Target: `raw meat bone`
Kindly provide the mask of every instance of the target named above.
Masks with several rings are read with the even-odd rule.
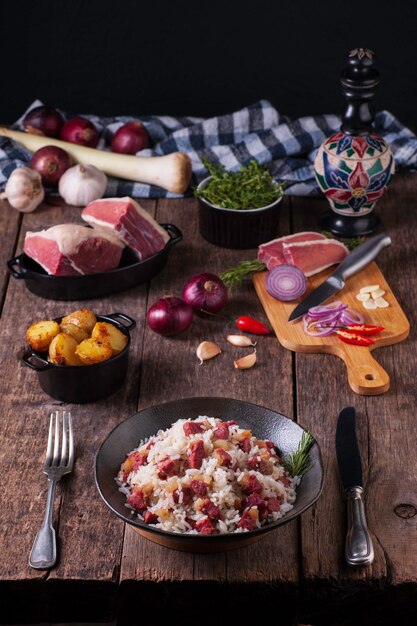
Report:
[[[78,163],[84,163],[93,165],[106,174],[120,178],[159,186],[171,192],[180,194],[186,191],[191,179],[192,168],[190,159],[185,153],[177,152],[159,157],[140,157],[115,153],[79,145],[48,137],[31,134],[0,127],[0,136],[6,136],[16,141],[33,152],[47,145],[57,146],[65,150]]]

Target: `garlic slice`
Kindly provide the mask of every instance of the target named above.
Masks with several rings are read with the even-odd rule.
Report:
[[[369,293],[359,293],[356,295],[356,299],[362,302],[364,302],[368,300],[371,296],[371,294]]]
[[[385,308],[389,307],[389,304],[384,298],[380,297],[374,301],[377,307],[380,308]]]
[[[256,350],[255,348],[254,352],[239,359],[234,361],[234,364],[235,368],[240,369],[247,369],[253,367],[255,364],[257,359],[256,354]]]
[[[251,338],[247,336],[241,335],[228,335],[227,337],[227,341],[233,345],[241,347],[248,347],[252,346],[252,347],[256,346],[256,342],[252,343]]]
[[[359,293],[371,293],[374,291],[378,290],[380,287],[379,285],[367,285],[369,286],[362,287],[359,291]]]
[[[372,298],[375,300],[381,297],[386,293],[385,290],[381,289],[380,289],[373,291],[371,294]]]
[[[367,309],[373,310],[374,309],[378,308],[377,304],[376,303],[373,299],[370,299],[363,302],[363,306]]]
[[[204,341],[197,347],[196,354],[200,361],[200,365],[202,365],[204,361],[213,358],[221,353],[221,349],[216,343],[208,341]]]

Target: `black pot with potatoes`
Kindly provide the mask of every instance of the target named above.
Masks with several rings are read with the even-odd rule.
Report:
[[[26,337],[31,347],[24,354],[22,358],[25,365],[37,372],[39,383],[44,392],[53,398],[65,402],[78,404],[92,402],[111,395],[120,388],[126,377],[130,344],[130,331],[135,328],[136,322],[126,314],[118,312],[107,315],[96,315],[88,309],[81,309],[61,318],[34,323],[27,331]]]

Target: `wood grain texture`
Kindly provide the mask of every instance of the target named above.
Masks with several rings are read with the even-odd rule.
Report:
[[[417,298],[415,277],[417,260],[412,236],[407,236],[416,229],[415,199],[411,193],[417,183],[415,176],[399,176],[378,205],[384,228],[394,240],[387,252],[378,258],[378,264],[410,322],[411,332],[406,341],[378,351],[377,356],[382,367],[391,374],[391,389],[382,396],[364,397],[355,395],[344,382],[344,367],[341,361],[321,355],[296,354],[296,389],[298,421],[313,432],[321,446],[326,474],[325,489],[315,508],[301,517],[301,535],[303,591],[300,600],[300,621],[335,626],[385,624],[395,616],[397,623],[412,624],[417,604],[416,588],[417,567],[411,546],[416,545],[416,499],[412,487],[417,471],[417,459],[415,453],[415,420],[413,408],[417,400],[415,384],[416,318],[413,304]],[[375,549],[375,560],[372,566],[358,571],[348,567],[343,558],[346,511],[336,463],[334,442],[337,417],[342,407],[356,406],[358,438],[364,473],[367,515]],[[320,212],[327,208],[326,202],[322,200],[293,199],[293,230],[316,229]]]
[[[8,493],[8,507],[0,507],[0,541],[6,548],[6,553],[0,564],[0,578],[4,581],[47,579],[50,591],[52,581],[91,582],[106,589],[105,598],[110,599],[109,584],[114,586],[118,582],[124,529],[124,525],[112,515],[97,495],[94,483],[93,461],[96,450],[110,430],[119,422],[135,411],[137,403],[144,321],[147,293],[147,285],[105,299],[79,302],[56,302],[41,299],[30,293],[21,282],[11,279],[3,311],[3,347],[0,358],[3,375],[2,384],[2,445],[0,449],[0,475],[4,482],[2,494]],[[42,468],[46,447],[48,412],[62,408],[63,404],[48,397],[39,387],[36,373],[26,367],[19,361],[25,346],[24,336],[26,328],[34,320],[56,317],[81,307],[89,307],[99,313],[108,313],[118,310],[127,313],[137,320],[137,328],[132,332],[128,376],[123,388],[111,397],[93,404],[64,406],[73,413],[76,454],[74,472],[59,484],[55,501],[54,525],[57,530],[60,559],[57,567],[48,573],[32,570],[27,564],[28,554],[44,513],[47,483]],[[21,250],[25,231],[60,223],[79,221],[80,209],[67,207],[44,205],[34,213],[24,216],[19,245]],[[107,600],[103,605],[103,617],[110,615]],[[145,205],[151,212],[155,207],[155,202],[149,201]],[[113,593],[113,610],[116,586]]]
[[[387,391],[390,383],[389,375],[379,364],[371,353],[374,349],[398,343],[407,337],[410,329],[409,323],[393,292],[376,264],[373,263],[347,280],[344,288],[334,296],[327,300],[325,304],[340,301],[364,315],[366,323],[382,326],[385,330],[371,338],[376,342],[368,347],[345,344],[334,334],[327,337],[314,337],[305,333],[302,319],[289,323],[289,316],[302,299],[292,302],[282,302],[271,296],[266,289],[266,272],[255,274],[253,280],[258,296],[281,345],[290,350],[303,353],[323,353],[335,355],[343,360],[346,366],[349,384],[355,392],[361,395],[378,395]],[[386,292],[384,296],[390,306],[384,309],[380,308],[370,311],[366,310],[356,298],[359,290],[368,285],[378,285]],[[309,295],[331,275],[334,270],[334,266],[309,278],[307,291],[303,298]]]
[[[20,225],[22,218],[22,214],[12,208],[6,200],[0,200],[0,266],[1,270],[0,283],[0,312],[3,305],[5,295],[10,276],[6,266],[6,262],[13,257]]]
[[[233,368],[233,360],[247,352],[226,343],[226,335],[236,331],[234,321],[240,314],[251,314],[264,320],[261,307],[250,282],[234,294],[226,311],[217,319],[205,319],[196,317],[189,331],[176,337],[161,337],[146,328],[143,357],[143,371],[140,390],[140,408],[181,397],[215,395],[247,400],[276,409],[291,417],[293,409],[291,355],[279,347],[272,337],[260,337],[257,348],[258,364],[253,370],[240,371]],[[196,580],[221,580],[256,582],[285,579],[294,584],[298,579],[296,524],[288,524],[250,547],[223,555],[194,555],[192,572],[190,568],[190,554],[173,553],[178,572],[174,572],[164,563],[173,556],[167,549],[154,544],[131,532],[126,533],[121,574],[121,580],[134,580],[138,575],[138,553],[144,561],[154,563],[157,570],[156,578],[161,581],[169,579]],[[198,235],[197,206],[195,200],[158,201],[157,218],[160,222],[172,220],[185,234],[184,241],[173,250],[171,260],[164,272],[152,282],[149,298],[150,304],[167,293],[181,294],[182,286],[191,275],[203,271],[219,273],[244,259],[256,257],[256,251],[231,251],[208,244]],[[198,344],[204,340],[216,341],[222,348],[222,354],[200,367],[195,353]],[[280,228],[285,232],[287,224],[284,212]],[[278,381],[272,395],[270,380]],[[262,567],[254,565],[262,553]],[[139,549],[135,544],[143,544]]]
[[[131,358],[126,386],[112,398],[90,405],[74,406],[77,458],[74,473],[58,488],[54,519],[60,541],[61,561],[49,575],[27,567],[28,554],[45,508],[46,480],[41,471],[44,456],[48,412],[62,406],[39,390],[36,374],[20,364],[25,330],[33,318],[59,315],[81,304],[41,300],[26,290],[21,281],[9,280],[2,316],[2,394],[0,476],[3,505],[0,510],[0,599],[3,621],[44,621],[110,620],[119,603],[120,625],[132,623],[132,608],[140,602],[142,623],[165,624],[167,615],[189,614],[190,602],[196,609],[213,596],[227,619],[234,619],[243,610],[248,621],[259,619],[259,606],[278,613],[280,624],[293,624],[298,610],[300,622],[326,626],[375,626],[388,623],[414,624],[417,607],[417,566],[414,554],[417,543],[417,505],[415,486],[417,475],[415,408],[417,404],[416,349],[417,256],[415,250],[417,176],[399,176],[379,203],[379,213],[394,243],[377,261],[412,326],[409,337],[401,343],[377,351],[378,360],[391,377],[390,391],[381,396],[358,396],[347,386],[344,363],[325,354],[294,354],[280,346],[274,337],[261,337],[258,346],[259,365],[247,372],[233,370],[233,360],[244,351],[227,344],[224,337],[233,329],[235,316],[246,313],[267,321],[251,283],[235,292],[224,318],[197,319],[189,331],[176,338],[162,338],[145,328],[145,312],[149,304],[169,292],[179,295],[185,279],[201,270],[218,272],[255,256],[255,251],[231,251],[208,245],[198,234],[196,202],[192,199],[159,201],[157,208],[158,221],[172,221],[184,231],[184,242],[173,249],[167,267],[152,282],[149,297],[147,285],[103,300],[82,303],[105,313],[119,308],[137,320],[139,326],[132,334]],[[197,555],[176,552],[148,542],[114,517],[100,501],[94,486],[92,468],[95,451],[112,427],[141,408],[176,398],[195,395],[224,395],[263,404],[294,418],[313,433],[321,447],[326,474],[324,492],[316,504],[299,518],[253,545],[227,554]],[[358,438],[363,464],[368,522],[377,554],[373,566],[357,572],[345,565],[343,555],[346,513],[335,457],[334,440],[338,412],[346,405],[356,406]],[[285,198],[281,234],[299,230],[318,230],[318,217],[326,201]],[[19,247],[26,229],[78,220],[80,210],[46,205],[24,218]],[[202,339],[216,340],[224,349],[221,355],[199,367],[194,352]],[[14,212],[4,217],[6,257],[12,257],[20,219]],[[213,622],[210,610],[199,623]],[[142,202],[148,209],[155,210],[155,201]]]

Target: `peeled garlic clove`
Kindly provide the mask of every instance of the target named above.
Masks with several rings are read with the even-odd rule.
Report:
[[[251,338],[243,335],[228,335],[227,337],[227,341],[233,345],[241,347],[248,347],[252,346],[252,347],[256,346],[256,342],[252,344]]]
[[[372,298],[375,300],[381,297],[385,294],[385,290],[381,289],[380,289],[373,291],[371,294]]]
[[[359,293],[356,295],[356,299],[362,302],[364,302],[368,300],[371,296],[371,294],[369,293]]]
[[[234,361],[234,364],[235,368],[240,369],[247,369],[253,367],[255,364],[257,359],[256,354],[256,350],[254,350],[254,352],[246,356]]]
[[[374,301],[376,306],[379,308],[385,308],[389,307],[389,304],[384,298],[380,297]]]
[[[219,346],[213,342],[207,341],[203,341],[198,347],[196,351],[196,355],[200,360],[200,366],[206,360],[213,358],[222,352]]]
[[[367,285],[369,286],[362,287],[359,292],[360,293],[371,293],[376,290],[379,289],[379,285]]]
[[[378,308],[378,307],[376,303],[373,299],[370,299],[363,302],[363,306],[367,309],[372,310]]]

